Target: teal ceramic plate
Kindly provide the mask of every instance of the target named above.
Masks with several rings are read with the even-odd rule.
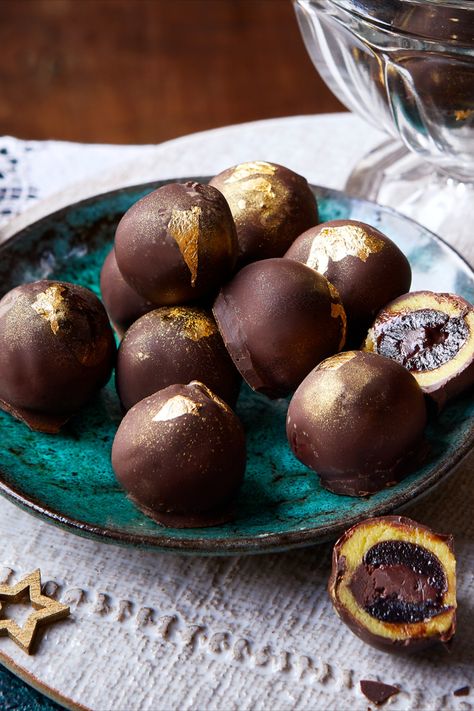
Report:
[[[170,550],[216,554],[278,550],[325,541],[361,519],[394,510],[429,489],[449,473],[469,450],[474,442],[474,403],[471,395],[452,404],[427,428],[431,449],[425,466],[392,488],[362,500],[334,495],[321,488],[317,477],[292,456],[285,438],[286,400],[270,401],[243,387],[237,409],[247,431],[249,456],[246,479],[238,503],[236,521],[215,528],[182,530],[161,528],[136,509],[116,483],[110,463],[110,448],[121,416],[112,381],[89,407],[72,419],[59,436],[36,434],[6,414],[0,413],[1,452],[0,463],[0,492],[24,508],[71,531],[100,540]],[[39,221],[17,234],[0,248],[0,281],[2,293],[22,282],[46,277],[76,282],[98,292],[100,267],[113,239],[115,224],[129,206],[159,184],[148,184],[112,192],[72,205]],[[455,292],[474,302],[474,272],[450,247],[427,230],[390,210],[337,192],[315,187],[322,219],[351,218],[365,221],[381,229],[399,245],[409,259],[414,273],[413,288]]]

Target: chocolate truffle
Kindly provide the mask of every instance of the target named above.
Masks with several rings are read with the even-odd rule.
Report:
[[[236,224],[239,246],[239,264],[244,264],[256,260],[282,256],[297,236],[318,222],[318,212],[316,200],[305,178],[283,166],[263,161],[255,161],[240,164],[223,171],[211,180],[210,184],[219,189],[225,197],[229,205]]]
[[[140,401],[126,414],[119,427],[112,448],[112,465],[118,480],[131,498],[144,513],[163,525],[181,528],[212,526],[232,519],[235,498],[244,476],[246,458],[244,433],[238,418],[226,404],[201,383],[192,381],[189,385],[172,385]]]
[[[241,379],[227,352],[215,322],[211,315],[202,309],[190,307],[161,307],[141,317],[130,327],[121,343],[118,353],[116,371],[117,390],[124,408],[128,409],[145,397],[176,383],[198,380],[205,383],[211,390],[233,407],[238,395]]]
[[[424,396],[414,377],[402,365],[376,354],[357,351],[348,351],[327,359],[314,369],[301,384],[291,400],[287,417],[287,435],[291,448],[298,459],[317,472],[324,487],[335,493],[353,496],[363,496],[395,484],[414,467],[420,453],[427,416]]]
[[[124,279],[117,265],[113,248],[104,261],[100,276],[100,285],[103,302],[116,333],[121,337],[128,327],[141,316],[156,307],[135,292]]]
[[[255,390],[273,398],[283,397],[296,388],[311,369],[320,361],[343,347],[345,338],[346,317],[336,290],[325,278],[299,262],[279,258],[264,260],[247,265],[222,289],[215,302],[213,312],[226,346],[236,366],[248,384]]]
[[[456,612],[456,567],[452,537],[438,534],[410,519],[399,516],[388,516],[365,520],[349,529],[334,545],[332,571],[328,587],[331,600],[339,617],[365,642],[385,651],[402,652],[416,651],[437,642],[447,642],[454,636]]]
[[[446,402],[474,384],[474,307],[458,295],[421,291],[403,295],[386,306],[379,314],[369,332],[363,347],[366,351],[378,353],[397,361],[411,372],[424,392],[441,408]]]
[[[195,182],[168,184],[144,197],[132,206],[124,215],[117,228],[115,238],[115,254],[119,270],[128,284],[145,299],[157,305],[174,305],[198,299],[219,287],[231,275],[237,255],[237,240],[235,227],[229,207],[221,193],[213,187]]]
[[[411,269],[408,261],[398,247],[385,235],[373,227],[364,223],[352,220],[334,220],[310,229],[298,237],[284,256],[302,262],[325,276],[338,290],[347,315],[348,325],[348,343],[355,348],[360,346],[367,331],[378,311],[390,301],[409,290],[411,283]]]
[[[6,294],[0,302],[0,407],[23,421],[35,430],[54,433],[109,380],[115,359],[115,342],[105,309],[97,297],[89,290],[78,285],[63,282],[43,280],[18,286]]]

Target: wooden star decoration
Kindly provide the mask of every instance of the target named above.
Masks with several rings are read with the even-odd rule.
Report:
[[[40,626],[47,625],[68,616],[71,612],[69,607],[41,593],[41,571],[37,569],[15,585],[0,585],[0,636],[6,635],[28,654],[32,653],[35,640]],[[28,617],[21,628],[15,621],[1,616],[2,603],[18,603],[27,597],[34,610]]]

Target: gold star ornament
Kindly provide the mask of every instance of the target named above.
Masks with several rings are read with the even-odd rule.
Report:
[[[46,625],[67,617],[70,613],[69,607],[41,593],[41,577],[39,568],[13,586],[0,585],[0,636],[7,636],[27,653],[31,655],[39,627]],[[22,602],[26,599],[30,601],[33,610],[21,628],[14,620],[2,617],[2,603],[9,604]]]

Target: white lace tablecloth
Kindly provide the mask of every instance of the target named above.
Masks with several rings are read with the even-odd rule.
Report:
[[[325,591],[330,565],[330,546],[321,546],[287,553],[250,557],[202,558],[140,551],[87,541],[34,518],[2,498],[0,502],[0,583],[13,582],[39,566],[48,592],[72,607],[72,617],[48,629],[36,655],[28,658],[8,639],[0,638],[0,660],[49,693],[56,692],[67,705],[113,711],[223,710],[367,710],[368,703],[359,690],[359,679],[377,679],[400,686],[402,692],[387,705],[394,709],[474,709],[474,691],[467,697],[454,697],[452,691],[467,684],[474,688],[474,460],[471,456],[447,482],[407,510],[408,514],[438,530],[454,533],[459,562],[459,633],[451,653],[438,652],[410,658],[395,658],[369,648],[348,632],[332,611]],[[296,117],[240,125],[189,136],[157,146],[96,146],[51,142],[23,142],[9,137],[0,139],[0,241],[38,217],[72,201],[122,185],[170,177],[213,174],[239,161],[261,159],[282,163],[306,176],[311,182],[340,189],[356,161],[384,137],[348,114],[313,117]]]

